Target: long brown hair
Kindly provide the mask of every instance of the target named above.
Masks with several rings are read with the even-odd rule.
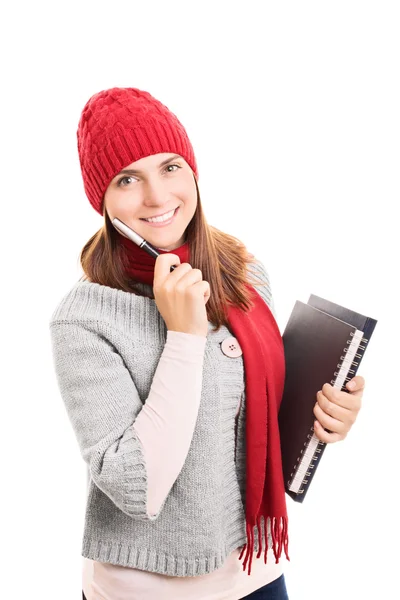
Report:
[[[233,304],[246,312],[252,305],[248,291],[245,286],[246,281],[252,285],[260,285],[260,281],[250,281],[246,265],[255,263],[256,259],[247,250],[244,244],[234,236],[225,233],[207,223],[202,208],[197,180],[194,175],[197,192],[197,205],[195,213],[186,230],[186,241],[189,245],[189,262],[193,268],[201,269],[203,280],[210,282],[210,297],[206,305],[207,317],[215,326],[217,332],[222,324],[228,327],[227,304]],[[92,282],[137,294],[136,281],[126,274],[124,267],[124,247],[118,243],[117,238],[119,234],[115,229],[104,206],[104,196],[101,208],[105,218],[103,227],[90,238],[81,251],[79,259],[85,275]]]

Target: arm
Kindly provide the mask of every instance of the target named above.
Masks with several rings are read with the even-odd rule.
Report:
[[[143,409],[143,405],[131,376],[122,359],[113,346],[105,337],[91,330],[88,324],[54,321],[50,326],[54,364],[60,391],[79,445],[82,457],[88,465],[95,484],[128,516],[141,520],[155,520],[159,515],[149,515],[147,511],[148,481],[144,450],[133,424]],[[198,391],[199,379],[195,378],[194,386]],[[165,455],[158,459],[162,464],[166,460]],[[164,488],[172,486],[172,482],[165,482]],[[187,400],[189,389],[186,395],[186,405],[191,404]],[[206,340],[204,336],[203,341],[203,353]],[[201,336],[190,336],[197,339]]]
[[[206,337],[173,331],[167,331],[167,341],[152,382],[150,393],[146,403],[133,424],[133,428],[141,442],[147,468],[148,486],[148,496],[147,509],[149,516],[158,515],[163,503],[180,472],[186,459],[192,439],[201,398],[203,361]]]

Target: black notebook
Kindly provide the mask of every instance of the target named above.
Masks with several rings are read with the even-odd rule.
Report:
[[[334,387],[347,392],[346,383],[355,376],[376,325],[376,320],[319,297],[311,294],[307,304],[296,300],[282,337],[284,346],[286,370],[284,390],[278,417],[281,443],[283,473],[286,493],[297,502],[303,502],[327,444],[319,440],[314,433],[314,409],[317,391],[321,389],[324,383],[329,383]]]

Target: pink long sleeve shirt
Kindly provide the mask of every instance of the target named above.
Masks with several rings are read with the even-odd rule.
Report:
[[[166,343],[155,373],[149,395],[133,426],[142,445],[146,463],[148,479],[148,500],[147,511],[150,516],[156,514],[177,478],[187,456],[195,427],[201,396],[203,361],[207,337],[168,330]],[[174,600],[236,600],[273,581],[283,573],[282,563],[276,564],[272,549],[268,550],[267,565],[262,558],[253,560],[251,577],[247,574],[238,558],[241,549],[236,549],[230,555],[222,567],[211,573],[195,577],[174,577],[93,560],[83,557],[83,589],[87,600]],[[236,419],[240,408],[239,400]],[[162,459],[168,455],[168,462]]]

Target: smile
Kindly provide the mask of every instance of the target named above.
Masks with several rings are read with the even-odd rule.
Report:
[[[178,207],[172,211],[170,211],[161,216],[150,219],[146,219],[142,218],[141,220],[142,220],[151,226],[157,226],[159,227],[168,225],[174,221],[175,217],[178,213],[179,207]]]

